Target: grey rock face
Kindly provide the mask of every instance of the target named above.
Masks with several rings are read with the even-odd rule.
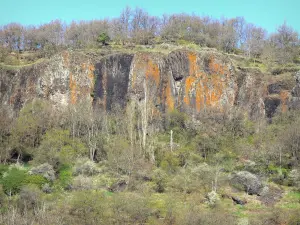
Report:
[[[188,113],[196,113],[208,108],[220,110],[237,106],[244,109],[254,118],[264,116],[263,86],[260,80],[261,74],[255,74],[251,72],[236,70],[232,61],[227,55],[212,51],[204,51],[176,50],[166,55],[159,53],[139,52],[130,54],[117,52],[111,55],[90,57],[77,52],[65,51],[53,56],[49,60],[16,70],[0,69],[0,100],[1,104],[16,113],[28,102],[36,98],[47,99],[55,108],[60,108],[83,101],[89,102],[95,106],[100,105],[106,110],[113,110],[119,107],[124,108],[131,101],[142,101],[146,91],[149,102],[149,110],[157,115],[161,115],[168,111],[176,109]]]
[[[256,194],[256,195],[260,195],[261,191],[262,191],[264,186],[259,178],[255,175],[247,171],[241,171],[232,175],[231,179],[230,181],[232,186],[240,190],[242,190],[246,192],[251,195]]]
[[[53,168],[50,164],[46,163],[43,164],[38,166],[31,169],[29,172],[31,175],[41,175],[49,181],[54,181],[55,179],[55,172]]]

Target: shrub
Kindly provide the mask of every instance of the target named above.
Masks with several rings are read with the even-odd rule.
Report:
[[[69,188],[71,184],[72,180],[72,169],[70,165],[64,164],[64,166],[63,164],[59,170],[59,182],[60,186],[62,186],[64,188]]]
[[[8,195],[13,195],[19,192],[24,184],[24,182],[27,176],[28,176],[26,172],[26,171],[15,169],[17,168],[12,168],[8,173],[4,175],[2,182],[4,192]]]
[[[164,171],[160,169],[156,169],[153,174],[152,179],[155,183],[156,184],[155,191],[161,193],[165,191],[167,180],[167,175]]]
[[[54,129],[46,132],[42,139],[41,143],[38,149],[34,154],[35,158],[34,157],[35,162],[40,163],[48,163],[54,167],[56,170],[60,165],[75,161],[79,157],[84,155],[88,153],[86,146],[82,143],[80,139],[76,138],[70,138],[70,132],[67,130]]]
[[[113,202],[112,207],[114,214],[114,220],[115,218],[117,224],[146,224],[148,218],[152,211],[149,206],[146,198],[142,196],[140,196],[135,193],[119,193],[114,195],[113,194],[112,204]]]
[[[24,180],[24,184],[28,184],[35,185],[40,188],[42,188],[42,187],[46,182],[47,184],[47,181],[43,176],[39,175],[28,175],[30,176],[26,176],[26,178]]]
[[[75,224],[111,224],[109,223],[108,223],[107,219],[109,219],[109,214],[106,212],[109,210],[108,205],[108,201],[104,201],[105,199],[104,194],[100,192],[80,191],[81,192],[76,192],[76,193],[72,199],[70,207],[70,214],[79,222]]]
[[[37,186],[33,185],[29,185],[21,188],[19,202],[19,206],[24,212],[24,210],[33,209],[38,206],[39,202],[40,204],[41,193],[40,189]]]
[[[109,43],[110,39],[110,38],[107,33],[104,32],[100,34],[97,39],[97,42],[101,43],[102,45],[106,45],[108,41]]]
[[[55,172],[53,168],[50,164],[46,163],[43,164],[33,168],[29,171],[29,174],[34,175],[40,175],[42,176],[49,181],[54,181],[55,179]]]
[[[94,189],[94,186],[93,181],[91,177],[87,177],[80,175],[76,177],[75,177],[72,183],[72,190],[90,190]]]
[[[167,118],[166,125],[167,129],[172,129],[176,127],[181,128],[185,128],[186,115],[185,114],[180,112],[176,110],[172,110],[174,111],[169,112],[167,116]]]
[[[3,175],[8,171],[9,167],[6,165],[0,164],[0,177],[1,179]]]
[[[74,173],[74,175],[78,175],[80,174],[84,175],[91,176],[98,174],[100,172],[95,163],[89,160],[85,162],[80,165],[75,166]]]
[[[8,65],[19,65],[20,62],[16,57],[12,55],[9,55],[4,59],[4,63]]]
[[[160,164],[160,167],[165,170],[169,172],[174,172],[178,167],[180,163],[180,162],[176,155],[170,152],[166,153]]]

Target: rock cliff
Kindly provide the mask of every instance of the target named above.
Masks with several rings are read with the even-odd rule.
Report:
[[[90,101],[93,105],[98,105],[106,110],[112,110],[115,104],[124,108],[129,101],[141,102],[147,97],[147,103],[152,110],[158,113],[163,113],[175,109],[191,114],[195,114],[203,110],[214,108],[221,111],[235,106],[243,108],[253,118],[266,116],[271,117],[277,109],[286,110],[290,96],[290,91],[283,88],[275,83],[263,81],[261,72],[254,70],[249,70],[235,67],[232,59],[227,55],[213,51],[196,52],[188,50],[176,50],[166,55],[158,53],[139,52],[135,53],[116,53],[101,57],[89,56],[69,51],[58,54],[46,61],[17,69],[10,69],[0,68],[0,101],[2,106],[9,107],[13,112],[17,112],[26,102],[34,98],[44,98],[50,100],[55,106],[65,106],[69,104],[75,104],[83,99]]]

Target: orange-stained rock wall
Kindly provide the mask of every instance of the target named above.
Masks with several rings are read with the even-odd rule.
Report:
[[[250,72],[242,72],[235,69],[229,57],[221,53],[205,51],[200,53],[186,50],[178,50],[166,55],[157,53],[141,52],[133,54],[118,53],[103,57],[99,60],[90,58],[71,52],[66,51],[53,57],[49,61],[20,70],[13,73],[0,71],[1,79],[1,90],[0,101],[4,104],[11,106],[14,110],[18,110],[29,100],[36,97],[48,99],[54,103],[63,105],[76,104],[85,98],[95,105],[99,105],[106,110],[112,110],[119,105],[122,109],[131,101],[142,102],[147,97],[147,106],[154,116],[162,116],[166,112],[176,109],[190,114],[194,114],[209,108],[221,111],[236,106],[242,107],[252,115],[258,116],[271,115],[279,107],[283,113],[288,110],[290,91],[283,89],[274,96],[269,93],[266,87],[267,84],[260,80],[261,75]]]

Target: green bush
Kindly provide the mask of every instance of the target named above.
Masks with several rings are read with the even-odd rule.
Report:
[[[185,124],[186,118],[187,118],[185,114],[180,112],[176,110],[172,110],[174,111],[169,112],[167,116],[166,127],[170,130],[175,128],[176,127],[181,128],[185,128]]]
[[[1,180],[5,172],[7,172],[9,168],[9,166],[1,164],[0,165],[0,178]]]
[[[72,181],[72,169],[70,165],[64,164],[64,166],[63,164],[59,170],[59,182],[60,186],[62,186],[64,188],[68,188]]]
[[[16,57],[12,55],[8,55],[4,60],[4,63],[8,65],[19,65],[20,62],[19,61]]]
[[[48,131],[43,135],[41,143],[39,147],[34,153],[34,161],[38,164],[47,163],[51,165],[56,169],[60,166],[67,163],[71,162],[75,162],[75,160],[81,156],[87,155],[88,151],[86,147],[82,141],[78,138],[71,138],[69,130],[54,129]]]
[[[101,43],[102,45],[106,45],[108,41],[109,43],[110,39],[110,38],[107,33],[104,32],[100,34],[97,39],[97,42]]]
[[[160,167],[165,170],[169,172],[174,172],[177,168],[179,166],[180,162],[176,155],[172,153],[166,153],[163,159],[160,164]]]
[[[6,194],[9,195],[13,195],[19,192],[24,184],[26,179],[28,175],[27,175],[26,171],[15,169],[17,168],[12,168],[4,177],[2,180],[3,189]]]
[[[39,175],[28,175],[30,176],[26,176],[26,178],[24,180],[24,184],[30,184],[35,185],[40,188],[42,188],[42,187],[46,182],[47,184],[47,181],[43,176]]]

